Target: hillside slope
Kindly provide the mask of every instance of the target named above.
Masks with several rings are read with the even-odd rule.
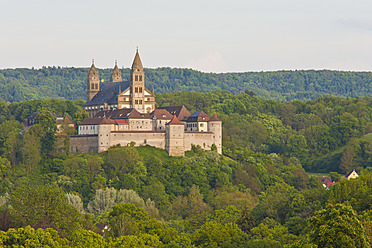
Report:
[[[357,97],[368,96],[372,94],[372,72],[353,72],[331,71],[326,70],[318,71],[311,70],[305,71],[248,72],[242,73],[204,73],[190,69],[164,68],[156,69],[145,69],[147,88],[151,89],[153,85],[156,93],[179,91],[189,91],[206,92],[218,90],[227,90],[234,94],[242,93],[247,90],[252,91],[260,98],[282,100],[305,100],[323,96]],[[72,100],[85,99],[85,91],[88,68],[73,68],[45,67],[41,69],[6,69],[0,70],[0,98],[10,102],[37,99],[46,99],[55,98]],[[99,69],[100,77],[107,82],[110,77],[110,69]],[[129,80],[129,68],[122,69],[123,79]]]

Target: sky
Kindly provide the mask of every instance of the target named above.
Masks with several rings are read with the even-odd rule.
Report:
[[[165,67],[190,68],[205,72],[232,72],[325,69],[352,71],[372,71],[372,0],[231,0],[227,1],[193,0],[182,1],[176,0],[138,0],[134,1],[120,0],[65,0],[61,1],[47,0],[0,0],[0,68],[39,68],[44,66],[79,67],[90,67],[93,58],[97,68],[113,68],[116,59],[119,67],[131,67],[137,45],[144,67],[151,68]]]

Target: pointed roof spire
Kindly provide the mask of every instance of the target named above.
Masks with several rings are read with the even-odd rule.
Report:
[[[181,122],[180,122],[176,116],[173,116],[172,120],[165,125],[185,125]]]
[[[95,70],[94,59],[92,59],[92,63],[91,68],[92,70],[94,68]]]
[[[115,65],[113,71],[117,72],[118,70],[119,72],[119,69],[117,65],[117,60],[115,60]]]
[[[111,73],[111,76],[110,81],[113,82],[118,82],[122,81],[122,78],[121,73],[117,65],[117,60],[115,60],[115,64],[114,68]]]
[[[88,73],[88,77],[90,75],[94,75],[98,76],[98,72],[94,64],[94,59],[92,59],[92,64],[90,69]]]
[[[220,121],[220,120],[217,116],[215,112],[214,114],[210,120],[208,121]]]
[[[143,69],[142,63],[139,55],[138,48],[137,46],[137,49],[135,57],[132,65],[132,69]]]

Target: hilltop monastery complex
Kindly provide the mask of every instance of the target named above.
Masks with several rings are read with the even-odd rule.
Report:
[[[191,149],[192,145],[199,145],[204,149],[210,150],[214,144],[218,152],[222,154],[222,123],[215,114],[211,118],[201,110],[192,114],[183,106],[172,106],[156,108],[154,89],[151,91],[145,88],[145,76],[141,60],[137,50],[131,69],[129,81],[123,81],[120,71],[116,63],[111,73],[111,79],[101,87],[98,71],[93,63],[88,73],[87,86],[87,101],[83,106],[90,116],[78,126],[78,134],[70,137],[70,151],[83,153],[107,151],[109,147],[119,145],[123,146],[132,145],[138,146],[149,145],[164,149],[172,156],[184,156],[184,152]]]

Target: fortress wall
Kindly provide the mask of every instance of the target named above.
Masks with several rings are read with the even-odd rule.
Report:
[[[213,143],[213,133],[209,132],[199,132],[185,131],[184,136],[184,143],[185,151],[191,150],[191,144],[198,145],[202,146],[200,147],[206,150],[210,150]],[[205,143],[205,147],[204,145]]]
[[[115,132],[111,132],[110,135],[110,146],[113,146],[119,144],[122,146],[126,146],[131,142],[133,141],[137,144],[134,146],[139,146],[148,145],[163,149],[165,149],[165,132],[159,131],[127,131],[129,132],[124,131],[122,132],[119,131]]]
[[[80,153],[89,153],[98,152],[98,136],[96,135],[74,135],[70,136],[70,152],[73,153],[79,152]]]

